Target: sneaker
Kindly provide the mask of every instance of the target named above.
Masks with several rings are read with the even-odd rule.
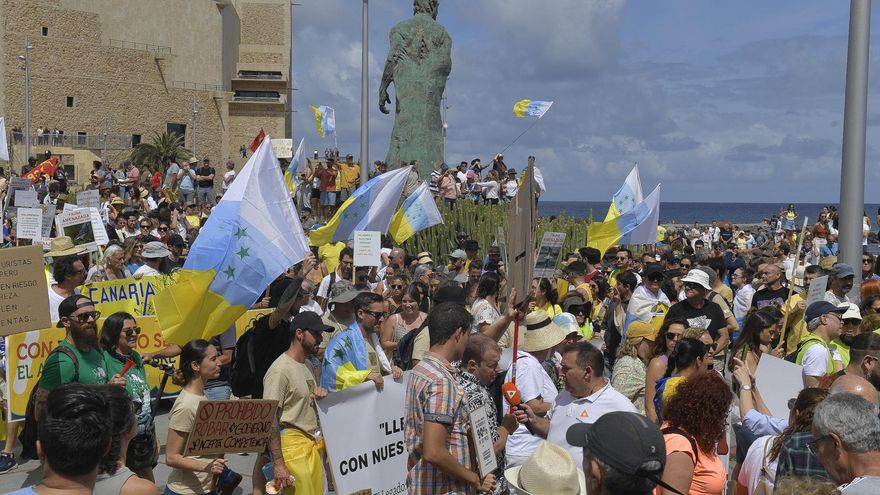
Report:
[[[11,471],[17,467],[17,463],[15,457],[13,453],[0,452],[0,474],[4,474]]]

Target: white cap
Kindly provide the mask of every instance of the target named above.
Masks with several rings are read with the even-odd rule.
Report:
[[[691,269],[685,277],[680,280],[683,282],[690,282],[698,284],[707,290],[711,290],[709,275],[705,271],[698,269]]]

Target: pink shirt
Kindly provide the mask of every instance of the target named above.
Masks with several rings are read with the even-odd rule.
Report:
[[[127,173],[127,178],[129,179],[128,186],[136,186],[140,178],[139,170],[133,165]]]
[[[456,183],[453,177],[449,175],[445,175],[441,180],[438,186],[440,194],[442,198],[452,200],[457,199],[458,195],[458,191],[456,185]]]

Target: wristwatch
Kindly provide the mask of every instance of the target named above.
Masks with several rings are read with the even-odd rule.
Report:
[[[747,391],[751,391],[752,390],[752,386],[750,385],[742,385],[741,388],[741,390]]]

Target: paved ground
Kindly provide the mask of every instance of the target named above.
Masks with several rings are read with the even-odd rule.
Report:
[[[32,460],[26,463],[21,464],[14,470],[0,476],[0,493],[6,493],[24,486],[28,486],[39,482],[41,475],[41,467],[38,461]],[[170,406],[170,401],[164,401],[165,405],[156,419],[156,427],[160,443],[160,454],[159,463],[154,472],[160,492],[164,490],[165,482],[171,470],[164,463],[165,434],[168,424],[168,410]],[[252,487],[251,476],[255,454],[247,455],[227,455],[229,467],[243,476],[243,480],[239,486],[232,494],[237,495],[250,495]],[[20,446],[16,446],[16,452],[20,451]]]

